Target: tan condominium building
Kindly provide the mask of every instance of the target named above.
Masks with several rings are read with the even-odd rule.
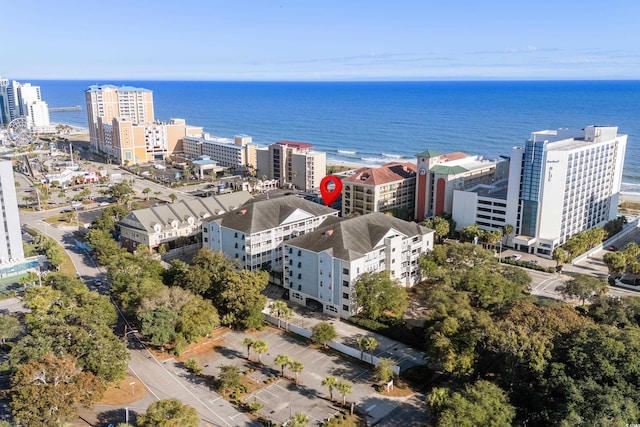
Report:
[[[189,159],[195,159],[201,156],[208,156],[220,166],[230,168],[243,168],[248,166],[251,169],[257,169],[256,153],[257,145],[252,142],[252,137],[245,135],[237,135],[233,138],[227,138],[213,137],[208,134],[200,132],[199,134],[192,134],[185,137],[183,141],[182,151],[184,156]]]
[[[257,176],[278,180],[280,186],[288,186],[307,191],[311,191],[319,188],[321,180],[326,176],[326,153],[314,151],[312,144],[300,142],[282,141],[270,145],[257,151]]]
[[[102,118],[102,123],[111,123],[114,118],[128,119],[133,123],[139,124],[150,123],[154,121],[154,115],[153,94],[151,90],[127,86],[101,85],[91,85],[85,92],[90,140],[93,150],[97,152],[104,152],[102,144],[98,119]]]
[[[343,184],[342,201],[342,216],[362,215],[373,212],[391,212],[394,216],[404,219],[413,219],[416,181],[416,165],[409,162],[391,162],[377,168],[366,167],[355,170],[352,174],[342,179]]]
[[[144,163],[154,160],[161,160],[174,153],[183,151],[182,144],[185,137],[191,135],[197,135],[202,133],[202,127],[188,126],[184,119],[172,119],[166,122],[137,123],[127,118],[114,118],[105,123],[100,116],[98,122],[98,132],[100,144],[100,152],[106,155],[117,163],[130,165]]]

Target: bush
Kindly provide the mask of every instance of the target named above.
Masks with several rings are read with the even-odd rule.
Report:
[[[197,360],[193,358],[188,358],[184,363],[185,368],[190,372],[193,374],[198,375],[202,372],[202,369],[199,364]]]
[[[420,327],[410,327],[403,320],[392,317],[384,316],[377,321],[358,316],[353,316],[348,320],[354,324],[362,327],[413,347],[421,349],[424,347],[424,330]]]

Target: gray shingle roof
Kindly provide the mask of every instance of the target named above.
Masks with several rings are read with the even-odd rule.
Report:
[[[199,223],[205,218],[215,217],[223,213],[239,207],[253,198],[250,193],[244,191],[203,198],[198,198],[191,200],[157,206],[133,211],[123,218],[119,223],[123,226],[143,230],[149,233],[155,233],[154,229],[155,225],[160,225],[162,230],[167,229],[172,229],[171,224],[173,220],[177,220],[180,227],[188,224],[189,217],[193,217],[195,223]]]
[[[246,203],[239,209],[233,212],[227,213],[220,216],[214,220],[222,226],[248,234],[254,233],[277,227],[287,218],[297,210],[307,213],[312,216],[319,216],[335,214],[337,210],[292,195],[266,200],[251,200]]]
[[[316,252],[329,251],[333,257],[348,261],[360,258],[374,249],[376,245],[390,230],[394,230],[406,236],[425,235],[434,231],[413,222],[409,222],[377,212],[349,219],[337,221],[327,221],[314,231],[286,242],[289,245]]]

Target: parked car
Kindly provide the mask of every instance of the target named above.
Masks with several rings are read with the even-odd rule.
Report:
[[[616,251],[618,250],[617,246],[613,245],[612,245],[608,247],[608,250],[611,251]]]
[[[518,254],[514,254],[509,257],[513,260],[516,261],[521,260],[522,256]]]

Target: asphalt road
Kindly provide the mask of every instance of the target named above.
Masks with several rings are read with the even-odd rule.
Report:
[[[196,408],[203,427],[207,425],[226,427],[259,425],[234,408],[229,402],[223,399],[218,399],[218,395],[203,387],[195,387],[193,383],[184,377],[184,372],[176,372],[157,360],[153,356],[139,341],[136,337],[129,336],[129,349],[131,356],[129,363],[129,371],[144,383],[150,391],[150,396],[133,404],[130,408],[137,412],[144,412],[153,401],[171,397],[176,398]],[[71,230],[67,230],[52,226],[43,221],[46,212],[21,213],[21,219],[23,223],[38,229],[59,242],[70,256],[75,267],[85,282],[92,288],[93,279],[97,277],[104,278],[105,272],[96,266],[86,252],[76,248],[70,235]],[[89,425],[97,420],[95,410],[90,412],[82,411],[81,419]],[[110,406],[108,411],[119,410],[125,414],[125,406],[118,407]]]

